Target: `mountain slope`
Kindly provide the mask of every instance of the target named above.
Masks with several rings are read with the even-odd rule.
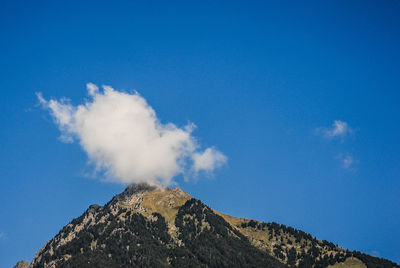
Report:
[[[384,267],[400,267],[390,261],[355,252],[346,251],[326,241],[320,241],[301,231],[275,223],[266,223],[229,216],[213,210],[198,200],[193,198],[179,188],[170,189],[165,187],[150,186],[146,184],[136,184],[128,187],[104,206],[93,205],[82,215],[67,225],[36,254],[29,267],[232,267],[329,267]]]

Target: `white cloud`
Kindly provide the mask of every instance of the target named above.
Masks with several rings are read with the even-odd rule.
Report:
[[[186,174],[189,170],[210,172],[225,163],[227,158],[220,152],[213,148],[208,148],[204,151],[200,151],[198,143],[192,135],[194,125],[190,124],[182,129],[171,123],[165,124],[160,123],[155,112],[137,92],[131,94],[117,91],[107,85],[102,87],[104,91],[100,92],[96,85],[89,83],[87,87],[88,93],[91,98],[81,105],[74,106],[67,99],[55,100],[45,100],[39,92],[37,96],[42,105],[50,111],[61,132],[61,140],[65,142],[79,141],[80,145],[87,154],[91,163],[95,164],[97,170],[104,171],[108,177],[117,182],[123,183],[144,182],[169,184],[173,183],[173,177],[180,174]]]
[[[337,159],[341,162],[343,168],[345,169],[349,169],[353,167],[355,162],[353,156],[352,156],[348,153],[344,153],[346,154],[342,154],[338,155]]]
[[[351,167],[354,161],[352,156],[348,155],[347,155],[342,159],[343,163],[343,167],[346,168],[346,169]]]
[[[211,171],[221,166],[226,163],[227,159],[225,155],[218,151],[213,148],[208,148],[202,153],[194,153],[192,156],[194,163],[193,167],[195,171],[196,172],[201,171],[199,170]]]
[[[99,89],[96,85],[92,83],[88,83],[87,86],[88,94],[91,96],[93,96],[98,93]]]
[[[330,139],[335,138],[340,138],[342,139],[353,132],[351,128],[349,127],[348,123],[340,120],[334,120],[334,121],[331,128],[318,128],[317,131],[323,134],[323,136]]]

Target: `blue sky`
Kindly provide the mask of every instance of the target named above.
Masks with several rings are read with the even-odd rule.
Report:
[[[211,177],[203,174],[186,183],[181,174],[174,179],[184,190],[218,210],[235,216],[278,222],[298,228],[344,247],[391,259],[400,263],[400,166],[399,119],[400,3],[392,1],[329,1],[289,2],[243,1],[159,2],[153,1],[73,2],[2,1],[0,11],[0,87],[1,91],[0,108],[0,267],[10,267],[21,259],[31,260],[37,251],[66,224],[93,203],[103,204],[124,189],[124,185],[102,182],[101,178],[91,178],[86,175],[94,169],[88,163],[88,158],[77,142],[71,144],[60,142],[60,132],[47,110],[41,107],[35,93],[41,91],[46,98],[69,98],[74,106],[87,100],[86,83],[107,84],[120,91],[137,90],[156,112],[160,121],[182,127],[192,121],[197,127],[192,134],[203,148],[215,146],[229,159],[224,166],[214,171]],[[347,124],[344,132],[335,132],[334,121]]]

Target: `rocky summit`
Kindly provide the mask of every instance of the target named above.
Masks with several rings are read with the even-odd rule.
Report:
[[[18,262],[15,267],[21,268],[74,267],[232,267],[355,267],[400,267],[391,261],[375,257],[355,251],[345,250],[330,242],[318,239],[302,231],[276,223],[268,223],[225,215],[212,209],[199,200],[192,197],[178,187],[172,189],[161,186],[151,186],[147,184],[134,184],[127,187],[124,192],[116,196],[104,206],[92,205],[79,217],[73,220],[39,250],[30,264],[25,261]]]

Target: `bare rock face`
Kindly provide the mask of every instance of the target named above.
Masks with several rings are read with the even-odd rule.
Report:
[[[23,260],[21,261],[20,261],[13,267],[16,268],[30,268],[30,265],[27,261]]]

